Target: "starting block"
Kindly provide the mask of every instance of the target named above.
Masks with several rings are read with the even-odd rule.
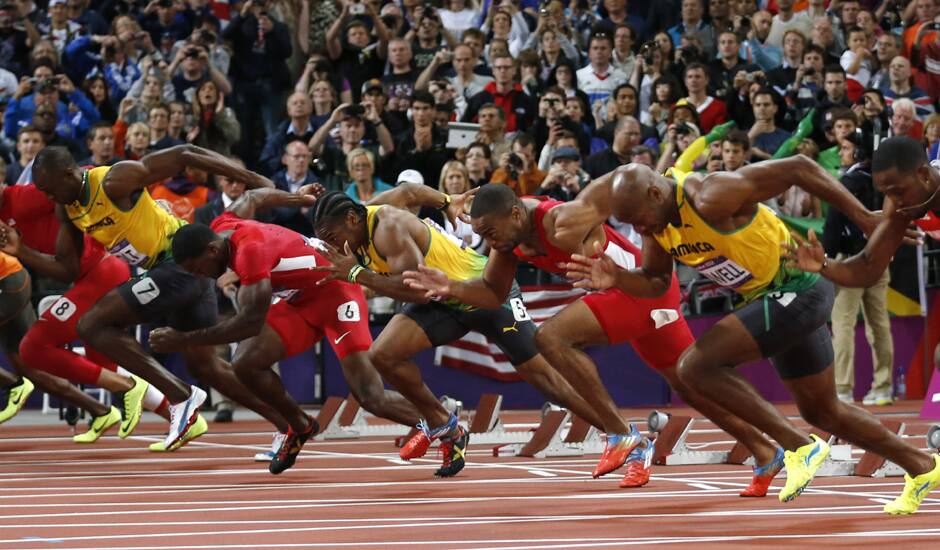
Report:
[[[526,442],[494,446],[493,456],[519,456],[540,458],[582,456],[586,454],[600,454],[604,449],[605,441],[594,427],[578,417],[571,415],[566,409],[550,410],[543,416],[542,421]]]
[[[940,425],[933,425],[929,430],[927,436],[927,440],[928,448],[940,451]]]
[[[847,444],[836,444],[835,438],[831,436],[827,438],[817,434],[823,439],[828,439],[831,448],[829,457],[822,465],[815,475],[819,477],[844,476],[889,477],[903,476],[905,472],[900,467],[875,453],[867,451],[858,459],[852,458],[852,446]],[[882,420],[883,424],[891,431],[899,436],[903,435],[905,428],[905,423],[891,420]]]
[[[500,445],[527,442],[533,433],[527,430],[516,430],[512,431],[506,430],[500,418],[501,406],[503,398],[501,394],[483,394],[478,404],[468,428],[471,444],[478,445]]]
[[[655,440],[655,453],[653,457],[653,463],[661,465],[695,465],[736,463],[743,464],[749,456],[747,449],[737,443],[731,451],[700,450],[689,446],[687,440],[696,421],[689,416],[669,415],[655,410],[649,415],[648,424],[651,432],[657,432]]]

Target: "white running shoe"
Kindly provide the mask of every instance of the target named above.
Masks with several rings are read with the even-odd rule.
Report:
[[[890,405],[894,402],[891,390],[885,390],[877,391],[872,389],[863,397],[863,404],[866,405],[883,406]]]
[[[850,404],[854,404],[854,397],[852,391],[846,392],[837,392],[838,399],[844,403]]]
[[[254,462],[269,462],[273,459],[280,448],[284,440],[288,435],[285,433],[276,432],[273,437],[272,445],[270,450],[265,452],[261,452],[254,455]]]
[[[188,399],[178,404],[173,404],[169,405],[170,423],[169,431],[165,441],[165,448],[170,449],[181,439],[189,428],[196,420],[198,416],[200,406],[204,403],[207,398],[207,393],[203,390],[195,386],[191,386],[191,393]]]

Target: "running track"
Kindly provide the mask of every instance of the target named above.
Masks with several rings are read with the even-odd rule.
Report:
[[[751,479],[746,467],[726,465],[657,468],[647,488],[628,490],[618,489],[619,474],[592,481],[590,475],[597,456],[564,459],[492,458],[490,448],[470,447],[468,467],[456,478],[439,481],[432,476],[440,459],[432,455],[411,464],[402,463],[388,438],[308,443],[296,467],[275,478],[250,457],[270,444],[270,429],[258,421],[211,426],[208,434],[171,456],[147,453],[146,444],[161,437],[162,424],[142,424],[132,438],[123,441],[111,434],[90,447],[72,444],[66,426],[23,426],[14,420],[0,430],[0,549],[118,548],[176,549],[231,548],[586,548],[643,546],[749,548],[804,544],[843,548],[858,544],[933,545],[940,535],[940,494],[931,495],[916,516],[893,518],[882,514],[882,503],[900,493],[902,478],[819,478],[795,503],[781,504],[774,495],[782,483],[779,478],[767,499],[741,499],[736,494]],[[920,447],[929,423],[915,419],[918,403],[910,402],[877,410],[906,421]],[[724,433],[696,433],[696,441],[718,448],[729,444]],[[534,422],[537,413],[505,413],[508,422]],[[631,419],[645,418],[648,410],[628,410]]]

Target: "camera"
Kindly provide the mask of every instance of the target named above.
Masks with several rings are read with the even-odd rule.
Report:
[[[185,57],[190,58],[198,58],[200,53],[198,48],[194,47],[188,47],[185,51]]]
[[[349,117],[351,116],[360,117],[365,114],[365,108],[361,105],[351,105],[347,106],[344,110],[344,116]]]
[[[646,65],[651,65],[653,62],[653,53],[658,47],[654,41],[650,41],[643,44],[640,49],[640,54],[643,58]]]
[[[550,14],[549,10],[547,8],[543,7],[539,10],[539,12],[540,16],[544,17],[548,17]]]
[[[359,1],[357,1],[350,6],[349,11],[350,15],[361,15],[365,14],[366,10],[365,5]]]
[[[106,56],[113,56],[117,53],[117,49],[114,45],[108,45],[104,48],[104,52]]]
[[[684,122],[681,122],[675,125],[675,132],[677,136],[683,135],[687,135],[693,133],[693,129]]]
[[[807,76],[815,76],[816,71],[814,67],[810,67],[806,69],[805,68],[804,75]]]
[[[940,22],[930,22],[932,23],[927,23],[926,26],[928,30],[940,30]]]
[[[198,40],[203,44],[208,46],[217,43],[217,35],[213,31],[204,29],[198,33]]]
[[[520,172],[524,170],[524,161],[518,154],[514,153],[510,153],[507,160],[509,175],[512,180],[518,180]]]

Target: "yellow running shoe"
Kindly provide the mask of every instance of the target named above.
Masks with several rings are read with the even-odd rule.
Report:
[[[135,383],[133,387],[125,392],[121,397],[121,403],[123,406],[123,419],[118,434],[121,439],[128,437],[135,429],[140,419],[143,408],[143,400],[150,383],[135,375],[131,375],[131,379]]]
[[[0,412],[0,423],[5,422],[17,414],[23,407],[34,388],[34,384],[28,379],[23,377],[18,385],[0,390],[0,394],[7,393],[7,400],[3,404],[4,408]]]
[[[199,415],[196,420],[179,441],[168,450],[166,449],[164,440],[153,443],[148,447],[151,452],[172,452],[177,450],[190,441],[206,433],[208,426],[206,421],[202,415]]]
[[[99,416],[93,418],[89,430],[85,433],[73,436],[73,441],[77,443],[93,443],[99,439],[107,430],[116,424],[121,421],[121,413],[116,407],[112,406],[107,414]]]
[[[814,434],[809,434],[814,442],[800,447],[795,451],[785,451],[784,462],[786,469],[786,484],[779,494],[779,501],[784,502],[791,501],[801,494],[810,483],[819,468],[830,454],[830,448],[828,444]]]
[[[912,478],[905,473],[905,487],[901,495],[891,502],[884,506],[884,512],[893,515],[906,515],[915,513],[926,495],[940,484],[940,454],[934,454],[935,467],[930,471]]]

